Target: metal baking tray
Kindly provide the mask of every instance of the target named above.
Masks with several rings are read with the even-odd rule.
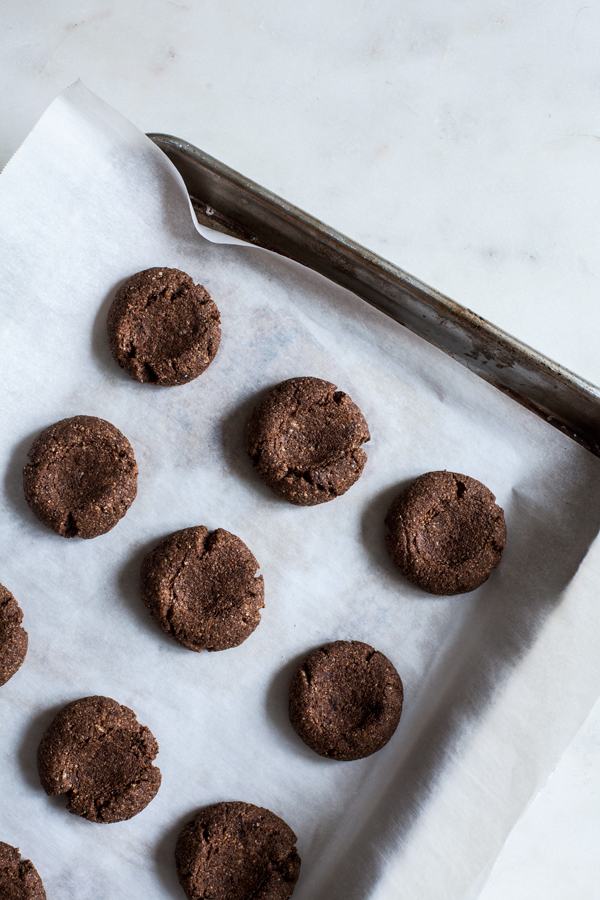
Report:
[[[152,133],[147,135],[172,161],[183,177],[199,221],[215,229],[286,256],[312,269],[354,293],[427,341],[439,348],[596,455],[600,457],[600,389],[544,356],[376,254],[358,244],[185,141],[169,135]]]

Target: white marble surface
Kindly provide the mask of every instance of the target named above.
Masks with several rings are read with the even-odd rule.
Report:
[[[333,0],[293,5],[274,0],[207,2],[160,0],[22,2],[3,0],[0,38],[1,112],[0,163],[5,162],[58,91],[78,77],[145,131],[167,131],[188,140],[398,264],[595,383],[600,383],[600,356],[596,350],[600,322],[598,246],[600,239],[600,124],[598,42],[600,35],[600,4],[550,0],[544,5],[495,0],[447,4],[437,0],[410,0],[401,6],[391,0]],[[600,707],[598,703],[549,783],[518,824],[481,895],[482,900],[592,898],[598,895],[597,847],[600,840]]]

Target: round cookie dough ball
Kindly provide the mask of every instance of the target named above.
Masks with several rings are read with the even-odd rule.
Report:
[[[19,849],[0,841],[0,899],[5,900],[46,900],[46,893],[39,874],[29,859],[21,859]]]
[[[322,756],[341,761],[357,760],[375,753],[389,741],[398,726],[403,705],[403,684],[395,668],[385,655],[365,643],[357,641],[336,641],[312,652],[300,665],[292,678],[289,695],[289,718],[295,731],[309,747]]]
[[[217,352],[221,335],[219,310],[202,285],[195,285],[191,276],[177,269],[156,267],[135,274],[118,290],[108,314],[107,324],[110,348],[116,362],[136,380],[166,386],[174,386],[184,384],[198,377],[210,364]]]
[[[295,847],[296,835],[282,819],[267,809],[241,802],[222,802],[205,808],[180,832],[175,851],[175,858],[179,880],[189,900],[286,900],[292,895],[299,873],[301,861]]]
[[[110,531],[126,513],[136,496],[138,470],[131,444],[117,428],[105,420],[90,416],[76,416],[56,423],[43,431],[34,441],[28,453],[29,463],[23,470],[25,496],[32,511],[45,525],[63,537],[93,538]]]
[[[157,793],[161,782],[161,771],[152,764],[158,752],[158,744],[148,728],[139,724],[132,710],[107,697],[91,696],[69,703],[57,715],[45,733],[38,749],[38,770],[43,788],[50,795],[68,794],[68,811],[94,822],[110,823],[130,819],[144,809]]]
[[[495,497],[486,486],[471,477],[445,471],[434,471],[422,475],[393,501],[385,518],[387,530],[386,545],[393,561],[407,579],[430,593],[438,595],[456,595],[474,590],[487,580],[492,570],[499,564],[506,541],[506,528],[503,511],[495,502]]]
[[[283,382],[270,390],[249,416],[245,432],[246,449],[260,478],[279,496],[296,505],[310,506],[331,500],[347,491],[359,479],[367,459],[361,445],[370,440],[368,426],[360,410],[347,394],[337,390],[334,384],[312,377],[298,377]]]
[[[19,669],[25,658],[28,646],[28,634],[21,625],[23,614],[15,598],[4,586],[0,583],[0,686],[4,685]]]
[[[180,530],[163,539],[143,560],[141,574],[141,588],[142,598],[152,617],[163,630],[186,648],[196,651],[207,650],[216,651],[238,646],[253,632],[260,622],[260,611],[264,606],[264,584],[262,575],[257,577],[258,562],[242,540],[221,528],[210,533],[203,525]]]

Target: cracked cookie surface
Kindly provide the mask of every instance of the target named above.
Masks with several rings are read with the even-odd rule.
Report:
[[[48,795],[68,794],[68,811],[94,822],[110,823],[129,819],[144,809],[157,793],[161,782],[161,771],[152,764],[158,753],[158,744],[148,728],[140,724],[132,710],[107,697],[91,696],[69,703],[57,715],[45,733],[38,749],[38,770],[43,788]]]
[[[69,538],[77,536],[87,539],[101,535],[111,530],[126,513],[136,496],[138,471],[132,447],[127,439],[117,428],[105,420],[90,416],[76,416],[56,423],[43,431],[34,441],[28,453],[29,463],[23,470],[25,496],[30,508],[40,521],[61,536]]]
[[[359,478],[368,457],[360,446],[371,439],[367,423],[358,406],[333,384],[313,377],[300,377],[287,380],[273,387],[249,415],[245,432],[246,449],[260,478],[279,496],[297,505],[307,506],[329,501],[346,492]]]
[[[135,274],[118,290],[108,313],[107,325],[110,348],[115,361],[137,381],[167,386],[174,386],[184,384],[198,377],[210,364],[217,352],[220,342],[220,316],[218,308],[203,286],[195,284],[190,276],[177,269],[155,267]]]
[[[264,584],[262,575],[256,577],[259,564],[249,549],[240,538],[222,529],[210,532],[203,525],[177,531],[164,539],[143,559],[141,574],[141,597],[156,622],[166,633],[188,649],[198,651],[205,649],[216,651],[238,646],[253,632],[260,622],[260,609],[264,607]]]
[[[0,583],[0,686],[4,685],[18,670],[24,661],[28,646],[28,634],[22,626],[23,614],[17,602],[11,592]]]
[[[5,900],[46,900],[46,893],[41,879],[36,869],[29,859],[21,859],[19,849],[0,841],[0,899]]]
[[[312,652],[300,665],[292,678],[289,695],[289,718],[295,731],[309,747],[322,756],[341,761],[356,760],[370,755],[383,747],[394,734],[400,719],[403,701],[403,685],[396,669],[386,656],[369,645],[358,641],[334,641]]]
[[[483,584],[500,561],[506,540],[506,527],[503,511],[495,502],[495,497],[485,485],[470,477],[446,471],[435,471],[424,474],[394,499],[385,518],[387,531],[386,546],[393,561],[407,579],[430,593],[438,595],[453,595],[469,592]]]
[[[189,900],[287,900],[293,892],[300,870],[300,858],[295,847],[296,835],[284,821],[270,810],[241,802],[231,801],[212,805],[202,810],[181,831],[176,845],[175,858],[179,880]]]

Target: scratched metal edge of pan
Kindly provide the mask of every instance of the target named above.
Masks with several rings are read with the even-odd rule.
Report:
[[[293,259],[346,288],[455,359],[485,380],[595,454],[600,457],[600,389],[505,332],[376,254],[365,248],[190,144],[170,135],[152,133],[147,136],[168,156],[183,177],[199,221],[216,229]]]

